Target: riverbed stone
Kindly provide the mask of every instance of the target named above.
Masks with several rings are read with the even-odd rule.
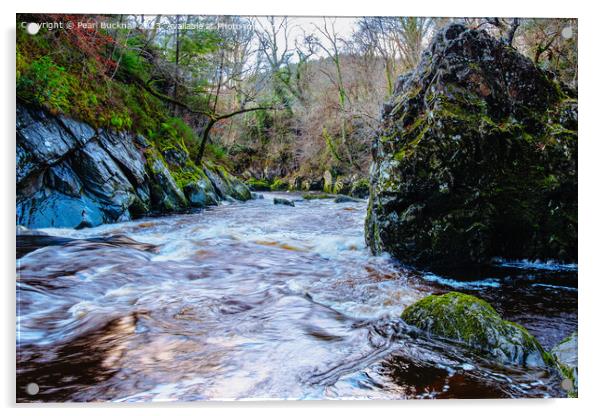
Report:
[[[409,324],[424,330],[428,335],[459,342],[486,357],[505,364],[533,367],[541,367],[550,362],[550,358],[536,339],[523,327],[515,323],[503,319],[492,306],[477,297],[457,292],[450,292],[442,295],[431,295],[424,298],[405,309],[402,314],[402,318]]]
[[[275,198],[274,197],[273,202],[275,205],[285,205],[289,206],[294,207],[295,205],[294,201],[288,199],[282,198]]]

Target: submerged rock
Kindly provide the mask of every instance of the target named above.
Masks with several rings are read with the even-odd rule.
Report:
[[[295,206],[295,203],[291,200],[283,198],[274,198],[273,203],[276,205],[285,205],[293,207]]]
[[[349,196],[343,195],[339,195],[335,197],[334,202],[337,203],[353,203],[364,202],[364,201]]]
[[[382,124],[372,148],[371,193],[366,224],[366,242],[375,254],[385,250],[403,262],[428,267],[450,267],[487,263],[493,257],[547,259],[575,262],[577,258],[577,100],[573,93],[551,80],[527,58],[483,31],[469,29],[459,24],[451,24],[437,33],[415,71],[399,78],[392,100],[384,106]]]
[[[486,357],[491,358],[503,364],[519,365],[532,367],[543,366],[550,362],[550,358],[535,338],[523,327],[515,323],[504,320],[487,302],[473,296],[455,292],[450,292],[443,295],[435,295],[427,296],[404,310],[402,317],[408,324],[413,325],[425,331],[430,335],[460,342]]]

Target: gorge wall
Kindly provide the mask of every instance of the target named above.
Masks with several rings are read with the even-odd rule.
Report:
[[[229,199],[246,200],[252,198],[249,189],[221,166],[205,161],[202,167],[194,166],[184,149],[174,148],[162,153],[158,151],[141,135],[92,128],[90,125],[62,116],[55,116],[45,111],[17,103],[17,125],[16,162],[17,199],[16,206],[17,224],[32,228],[94,226],[101,224],[128,220],[152,213],[178,212],[194,207],[204,207]]]

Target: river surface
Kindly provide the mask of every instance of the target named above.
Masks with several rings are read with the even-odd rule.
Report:
[[[473,355],[461,347],[427,338],[398,318],[404,307],[429,294],[456,290],[486,298],[505,318],[525,325],[547,349],[577,329],[577,267],[541,263],[501,262],[500,267],[456,272],[446,276],[411,270],[385,256],[371,256],[362,237],[366,203],[335,203],[331,200],[302,201],[297,194],[264,193],[264,199],[215,207],[190,214],[151,218],[82,230],[44,229],[49,236],[17,236],[17,401],[178,401],[256,399],[371,399],[537,397],[563,396],[558,375],[545,369],[501,367]],[[274,195],[295,200],[296,207],[272,204]],[[37,383],[40,392],[32,396],[25,391],[29,383]]]

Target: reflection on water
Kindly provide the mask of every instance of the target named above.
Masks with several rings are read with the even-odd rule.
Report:
[[[576,268],[548,267],[536,268],[524,263],[506,264],[473,275],[467,271],[445,276],[408,270],[386,257],[370,256],[363,239],[364,203],[336,204],[331,200],[296,201],[296,207],[273,205],[271,193],[263,199],[221,206],[191,214],[147,219],[84,230],[47,229],[48,236],[18,236],[17,325],[17,393],[19,401],[126,401],[264,398],[372,398],[391,399],[421,397],[543,397],[560,395],[558,376],[541,369],[501,368],[475,357],[460,347],[428,340],[398,319],[405,306],[430,293],[459,290],[487,298],[506,318],[524,324],[549,348],[577,328]],[[37,396],[28,396],[24,387],[32,381],[41,386]]]

